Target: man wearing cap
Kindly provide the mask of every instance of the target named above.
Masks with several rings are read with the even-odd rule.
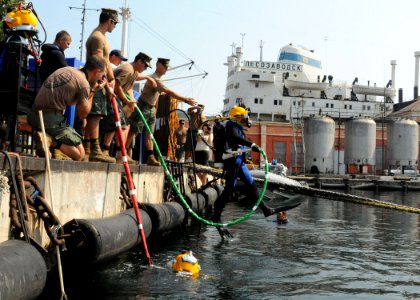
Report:
[[[195,99],[183,96],[168,88],[164,84],[161,78],[168,71],[170,60],[165,58],[158,58],[155,72],[150,76],[155,79],[157,86],[153,87],[149,82],[146,83],[143,89],[139,100],[137,104],[148,124],[153,134],[156,120],[156,107],[160,93],[165,93],[178,100],[186,103],[190,105],[196,105],[197,103]],[[129,142],[134,139],[132,138],[142,132],[144,125],[140,117],[137,113],[134,113],[129,117],[130,131],[127,139]],[[160,162],[154,157],[153,148],[153,143],[150,135],[147,132],[145,141],[147,162],[148,165],[159,166]]]
[[[114,70],[124,61],[125,63],[128,59],[122,55],[121,51],[116,49],[115,49],[110,52],[109,59],[112,69]]]
[[[94,54],[105,59],[107,63],[106,77],[108,84],[105,89],[102,90],[95,93],[93,100],[91,111],[87,119],[83,144],[86,153],[85,160],[88,161],[94,161],[115,163],[116,159],[102,152],[99,143],[99,123],[102,117],[107,115],[106,103],[108,102],[107,96],[111,97],[112,93],[109,87],[114,87],[114,77],[112,68],[109,60],[110,50],[109,44],[105,36],[107,32],[111,33],[119,21],[118,18],[118,13],[116,10],[103,8],[100,15],[99,24],[93,31],[86,41],[86,57],[87,59]]]
[[[152,87],[156,87],[157,85],[154,79],[150,76],[140,74],[150,66],[151,57],[144,53],[140,52],[131,63],[124,64],[114,70],[115,85],[114,90],[115,94],[118,96],[117,101],[121,118],[121,124],[123,128],[129,129],[129,124],[127,124],[126,117],[129,117],[134,110],[135,103],[133,92],[134,81],[146,80]],[[115,123],[114,114],[112,113],[107,116],[104,123],[103,130],[105,133],[102,149],[110,151],[109,150],[110,145],[115,134]],[[119,148],[118,140],[116,140],[117,146],[117,162],[121,162],[122,160],[121,152]],[[128,157],[129,163],[133,163],[135,162]],[[123,137],[125,140],[125,133]],[[124,105],[124,111],[122,110]]]

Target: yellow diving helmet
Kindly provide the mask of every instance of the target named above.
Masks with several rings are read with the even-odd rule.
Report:
[[[193,255],[192,251],[186,251],[181,254],[176,256],[172,266],[172,269],[177,272],[184,272],[194,276],[198,275],[201,269],[201,268],[198,263],[198,261]]]
[[[252,122],[249,118],[248,111],[247,109],[241,106],[234,106],[229,112],[230,117],[234,118],[236,121],[242,125],[246,125],[247,127],[251,127],[252,123]]]
[[[30,3],[23,3],[16,5],[14,9],[11,12],[7,13],[4,19],[5,22],[10,29],[20,26],[28,25],[33,27],[35,28],[36,27],[38,22],[37,18],[33,12],[32,9],[32,4]]]

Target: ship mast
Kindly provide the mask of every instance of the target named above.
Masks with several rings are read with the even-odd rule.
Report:
[[[260,50],[260,62],[264,61],[263,60],[263,46],[264,44],[262,40],[260,40],[260,46],[259,44]]]
[[[126,57],[128,57],[128,22],[131,16],[131,14],[130,10],[128,6],[128,0],[125,0],[125,7],[121,7],[122,23],[122,37],[121,50],[122,54]]]

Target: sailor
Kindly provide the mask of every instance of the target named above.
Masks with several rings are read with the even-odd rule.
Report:
[[[57,70],[48,77],[41,87],[35,99],[32,111],[28,115],[28,120],[33,127],[37,131],[34,136],[37,148],[37,154],[40,156],[50,155],[43,152],[42,141],[43,139],[40,134],[41,125],[38,113],[39,110],[43,111],[43,118],[45,126],[45,130],[49,137],[47,135],[47,148],[52,146],[54,150],[53,153],[54,157],[66,155],[75,160],[83,160],[85,153],[82,143],[82,137],[73,128],[66,124],[66,118],[63,114],[67,105],[76,105],[76,110],[79,120],[85,119],[91,108],[93,95],[97,91],[105,87],[105,82],[102,78],[106,69],[106,61],[102,58],[94,55],[89,57],[86,62],[85,66],[81,69],[70,67],[64,67]],[[57,153],[59,149],[63,154]]]
[[[99,125],[100,121],[107,113],[106,105],[109,98],[113,96],[109,91],[108,94],[104,88],[95,94],[93,99],[92,108],[88,116],[85,129],[83,145],[86,153],[85,160],[90,161],[114,163],[117,161],[112,157],[102,152],[99,142]],[[109,43],[105,35],[108,31],[110,33],[115,29],[116,25],[119,21],[118,16],[118,11],[112,9],[102,8],[99,20],[99,25],[95,28],[86,41],[86,57],[87,59],[94,54],[105,59],[107,63],[106,74],[106,79],[110,87],[114,89],[114,77],[112,68],[109,59],[110,50]]]
[[[237,182],[237,178],[241,179],[245,185],[245,190],[241,192],[255,202],[259,196],[259,191],[246,165],[246,152],[224,160],[225,186],[222,193],[215,202],[214,207],[214,213],[212,218],[212,222],[221,223],[221,216],[224,208],[229,199],[234,193]],[[247,138],[244,132],[244,126],[251,127],[252,123],[248,115],[248,110],[242,106],[235,106],[229,111],[230,119],[226,124],[226,142],[228,151],[236,152],[249,148],[255,152],[259,152],[259,147]],[[259,206],[262,210],[265,217],[272,215],[286,209],[284,207],[272,208],[268,206],[262,200]],[[216,227],[222,239],[233,238],[232,234],[224,227]]]
[[[158,58],[156,64],[156,70],[151,76],[156,82],[157,86],[155,87],[147,80],[137,105],[145,118],[148,125],[153,133],[155,127],[156,117],[156,107],[160,94],[164,93],[180,101],[182,101],[190,105],[196,105],[197,103],[195,99],[183,96],[165,86],[163,80],[161,79],[166,73],[170,65],[170,60],[165,58]],[[144,125],[138,113],[134,112],[129,118],[130,130],[127,139],[128,143],[133,140],[133,138],[143,131]],[[153,144],[150,134],[146,132],[146,139],[145,143],[146,149],[147,165],[159,166],[160,162],[154,157]],[[129,143],[126,147],[130,147]]]

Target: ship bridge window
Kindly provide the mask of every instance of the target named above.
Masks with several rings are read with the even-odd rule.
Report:
[[[326,103],[326,108],[329,108],[329,103]]]
[[[334,108],[334,104],[332,103],[331,102],[330,108]]]
[[[243,99],[241,98],[236,98],[236,104],[241,104]]]
[[[277,105],[278,101],[279,100],[274,100],[274,105]]]
[[[315,107],[315,102],[312,102],[312,107]]]
[[[366,110],[366,105],[363,105],[362,108],[362,110]]]
[[[255,88],[259,88],[259,82],[255,82]]]
[[[261,104],[263,104],[263,99],[261,97],[259,100],[260,105]]]
[[[258,100],[260,99],[256,98],[254,100],[254,104],[258,104]]]
[[[282,105],[282,100],[275,99],[274,101],[274,105]]]
[[[367,110],[370,111],[371,107],[369,106],[367,106]]]
[[[260,75],[256,74],[252,74],[252,78],[260,78]]]
[[[347,109],[347,105],[344,105],[344,109]]]
[[[349,105],[349,109],[352,109],[352,105]]]
[[[234,88],[237,89],[239,88],[240,83],[238,82],[237,84],[236,82]]]
[[[319,61],[300,54],[287,52],[281,52],[280,55],[279,60],[288,60],[303,63],[310,65],[317,68],[321,69],[321,62]]]

